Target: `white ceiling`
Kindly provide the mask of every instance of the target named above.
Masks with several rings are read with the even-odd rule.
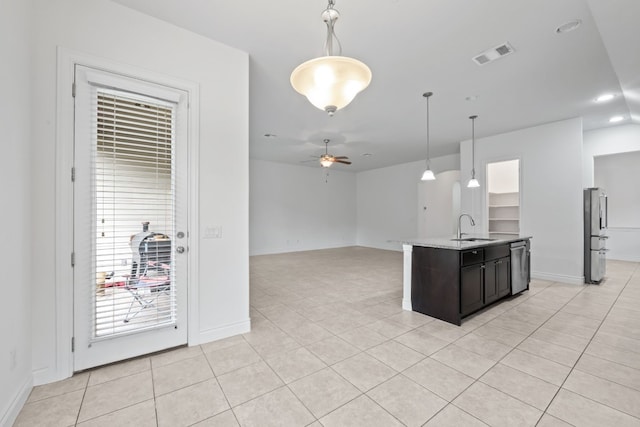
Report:
[[[471,138],[469,115],[476,114],[476,138],[582,115],[586,130],[607,126],[611,115],[625,115],[625,123],[640,123],[640,24],[640,0],[336,0],[335,8],[341,13],[335,31],[343,46],[343,55],[363,60],[372,70],[373,83],[348,106],[330,118],[290,87],[289,75],[298,64],[321,55],[327,30],[319,15],[327,7],[327,0],[113,0],[121,4],[244,51],[250,54],[250,158],[320,167],[309,158],[324,152],[323,138],[330,138],[329,153],[349,156],[354,164],[331,166],[343,170],[362,171],[426,158],[426,103],[422,92],[434,91],[430,101],[431,157],[459,152],[459,141]],[[517,52],[481,67],[475,64],[471,58],[508,40]],[[582,25],[572,33],[556,34],[557,26],[574,19],[582,19]],[[607,104],[594,104],[594,97],[609,91],[619,95]],[[275,134],[277,138],[264,138],[266,133]],[[471,102],[464,99],[472,95],[478,99]]]

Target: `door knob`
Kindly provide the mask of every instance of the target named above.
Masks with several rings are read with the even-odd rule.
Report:
[[[185,252],[185,248],[182,246],[177,246],[176,248],[176,252],[180,254],[184,253]]]

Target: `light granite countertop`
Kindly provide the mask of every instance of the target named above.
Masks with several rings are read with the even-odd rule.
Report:
[[[447,236],[427,238],[412,238],[400,240],[401,243],[408,245],[434,248],[456,250],[463,250],[503,244],[509,243],[521,240],[531,239],[533,236],[521,235],[497,235],[465,234],[462,239],[483,239],[472,241],[456,241],[454,236]]]

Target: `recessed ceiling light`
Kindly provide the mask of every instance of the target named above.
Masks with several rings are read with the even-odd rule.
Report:
[[[477,100],[478,98],[478,96],[472,95],[473,96],[468,96],[464,99],[469,102],[473,102]]]
[[[575,19],[577,20],[572,20],[565,23],[556,28],[555,32],[558,34],[562,34],[570,32],[576,29],[580,26],[582,22],[580,19]]]
[[[614,123],[619,122],[624,120],[624,117],[622,116],[614,116],[609,119],[609,120],[610,123]]]
[[[362,156],[365,157],[370,157],[373,155],[370,153],[363,153]]]
[[[265,133],[264,136],[266,138],[275,138],[278,136],[275,134],[269,133]]]
[[[608,93],[600,96],[595,99],[596,102],[606,102],[611,100],[616,96],[613,94]]]

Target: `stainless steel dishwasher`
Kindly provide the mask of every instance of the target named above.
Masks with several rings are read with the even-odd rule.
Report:
[[[517,294],[529,288],[529,247],[527,240],[514,242],[510,244],[511,260],[511,295]]]

